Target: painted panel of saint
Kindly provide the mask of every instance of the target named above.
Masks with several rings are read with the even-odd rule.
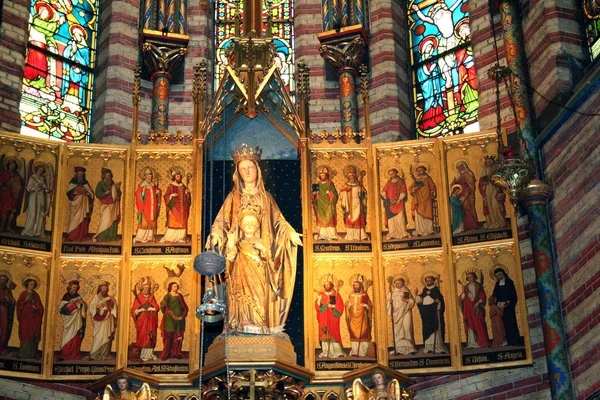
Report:
[[[371,252],[370,229],[368,225],[368,198],[366,170],[366,161],[363,154],[358,151],[349,151],[342,155],[319,150],[312,153],[316,161],[313,165],[313,182],[311,188],[311,198],[313,209],[312,223],[313,249],[314,253],[359,252]]]
[[[138,159],[136,167],[137,175],[134,194],[135,209],[132,216],[134,220],[133,243],[133,255],[154,255],[191,254],[191,239],[192,227],[190,223],[193,194],[193,179],[191,164],[191,152],[187,150],[176,153],[164,150],[138,151]]]
[[[98,263],[92,262],[85,262],[87,267],[85,271],[78,272],[74,271],[69,273],[67,269],[63,269],[61,276],[61,282],[64,286],[64,292],[60,293],[60,298],[57,305],[58,321],[56,329],[60,334],[56,337],[55,358],[53,370],[53,375],[103,375],[114,371],[115,360],[116,332],[118,322],[120,318],[118,314],[118,302],[115,296],[118,291],[118,283],[114,274],[119,272],[115,265],[101,269]]]
[[[123,193],[125,193],[126,165],[128,150],[122,147],[95,148],[80,146],[69,146],[69,158],[67,164],[67,173],[71,176],[63,193],[66,203],[65,212],[65,225],[63,233],[62,254],[94,254],[117,255],[122,253],[122,233]]]
[[[374,341],[375,328],[374,323],[375,308],[370,267],[370,260],[343,260],[321,259],[316,262],[317,278],[314,284],[315,299],[314,304],[318,342],[315,351],[317,363],[316,370],[323,370],[338,369],[335,363],[341,361],[349,362],[357,367],[362,366],[374,361],[376,357],[376,347]]]
[[[1,146],[0,155],[0,245],[5,246],[44,251],[51,251],[51,229],[54,218],[55,206],[55,182],[57,174],[56,166],[59,144],[37,139],[29,139],[25,141],[10,134],[1,134],[0,139]]]
[[[516,281],[517,275],[512,244],[505,244],[488,248],[484,251],[480,251],[475,257],[467,251],[455,250],[455,265],[457,273],[458,291],[457,297],[460,315],[462,363],[466,366],[525,360],[527,355],[525,344],[527,325],[523,318],[525,314],[523,300],[523,292]]]
[[[189,310],[194,301],[189,298],[194,277],[185,263],[172,261],[135,261],[133,265],[132,278],[133,287],[129,310],[128,367],[148,373],[187,373],[189,350],[193,343],[193,313]]]
[[[440,208],[438,203],[439,193],[441,187],[436,169],[437,164],[434,152],[434,141],[420,141],[389,145],[380,145],[376,147],[378,166],[379,207],[382,227],[382,250],[387,251],[441,247],[440,224]]]
[[[404,370],[442,368],[451,366],[450,345],[450,327],[448,323],[448,302],[443,275],[443,267],[441,253],[436,252],[429,254],[411,254],[404,256],[397,256],[384,259],[385,271],[387,277],[386,304],[389,361],[390,368]]]
[[[2,370],[25,373],[41,374],[42,370],[42,345],[44,320],[46,311],[47,291],[47,269],[45,265],[49,260],[45,258],[39,258],[32,260],[30,255],[4,253],[4,258],[12,260],[10,265],[0,265],[0,357]]]
[[[496,132],[486,133],[443,139],[446,152],[447,173],[445,177],[448,183],[448,201],[450,229],[454,246],[458,245],[506,239],[512,237],[512,233],[510,216],[512,211],[503,191],[492,182],[491,175],[494,169],[497,152]],[[473,145],[479,141],[481,145]]]

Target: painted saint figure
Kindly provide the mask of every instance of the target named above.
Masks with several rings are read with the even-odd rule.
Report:
[[[465,114],[466,119],[476,117],[479,106],[478,97],[478,86],[472,48],[470,45],[458,49],[456,52],[456,57],[458,69],[459,85],[460,95],[462,99],[463,107],[460,108]],[[460,39],[461,43],[471,42],[471,34],[469,20],[466,18],[457,23],[455,30],[456,34]]]
[[[24,280],[23,285],[25,289],[20,295],[17,301],[17,318],[19,322],[19,332],[20,346],[16,356],[19,359],[39,359],[38,349],[38,345],[41,340],[44,309],[39,295],[36,291],[38,284],[37,280],[29,277]]]
[[[388,173],[389,179],[384,186],[380,194],[382,198],[385,211],[385,223],[388,230],[386,240],[405,238],[410,236],[406,228],[406,215],[405,206],[407,199],[407,189],[405,181],[403,177],[398,177],[398,168],[389,168]]]
[[[357,170],[355,166],[350,165],[344,169],[344,173],[347,180],[340,192],[341,207],[344,217],[344,221],[347,231],[345,240],[360,241],[369,239],[365,229],[366,225],[367,211],[367,192],[361,180],[359,179]]]
[[[138,225],[136,235],[133,240],[134,243],[146,243],[155,241],[157,225],[161,202],[161,190],[153,180],[154,176],[153,170],[147,167],[143,173],[143,179],[136,190],[135,195],[136,206],[138,211],[137,218]]]
[[[163,243],[184,243],[188,241],[188,222],[191,203],[191,195],[188,187],[182,180],[183,176],[181,170],[172,170],[172,180],[164,194],[164,198],[167,216],[167,229],[161,241]]]
[[[15,287],[13,282],[11,282],[8,273],[0,273],[0,355],[6,355],[8,352],[8,343],[12,332],[12,328],[14,320],[15,304],[16,303],[12,292]]]
[[[101,178],[96,187],[95,194],[101,204],[100,209],[100,219],[97,232],[92,239],[95,242],[109,242],[118,240],[118,226],[120,219],[120,201],[122,193],[120,187],[122,183],[114,183],[113,176],[111,169],[102,168],[101,174]]]
[[[33,172],[27,183],[26,192],[26,219],[25,226],[21,232],[22,236],[38,237],[42,238],[46,236],[45,231],[46,219],[50,212],[50,208],[52,203],[53,189],[53,173],[50,165],[39,164],[33,167]]]
[[[112,358],[110,354],[112,343],[115,337],[117,325],[117,303],[114,297],[110,296],[108,292],[110,284],[108,281],[99,281],[98,284],[97,294],[91,300],[89,307],[93,328],[93,334],[92,345],[89,358],[92,360],[104,360]]]
[[[86,101],[89,78],[88,72],[81,67],[89,67],[90,59],[90,52],[86,41],[87,37],[87,33],[84,27],[78,24],[74,24],[68,29],[72,36],[63,53],[64,57],[72,61],[72,63],[64,63],[65,77],[63,81],[62,93],[65,104],[73,108],[70,112],[81,111],[81,106],[86,105]]]
[[[86,169],[82,167],[78,166],[74,168],[75,175],[69,183],[67,190],[67,195],[69,202],[69,220],[67,230],[67,235],[66,240],[71,241],[88,241],[90,218],[93,208],[94,193],[86,178]]]
[[[476,212],[476,203],[475,199],[476,183],[476,179],[472,171],[464,160],[459,160],[456,164],[457,174],[451,183],[451,186],[460,185],[461,189],[458,198],[462,204],[464,213],[463,226],[465,231],[479,228],[479,225]]]
[[[506,332],[502,318],[504,311],[504,304],[501,306],[498,305],[496,297],[492,295],[488,298],[490,321],[491,321],[492,335],[493,338],[492,347],[499,347],[507,345],[506,338]]]
[[[135,346],[141,350],[140,357],[142,361],[155,360],[158,358],[154,355],[154,349],[156,345],[158,328],[158,314],[159,306],[152,292],[152,279],[148,276],[142,279],[139,286],[141,291],[136,294],[131,310],[131,314],[135,324],[136,330],[136,339]]]
[[[79,293],[80,283],[78,280],[71,280],[67,286],[67,291],[64,295],[59,305],[59,312],[61,316],[63,324],[63,329],[59,361],[68,360],[78,360],[82,358],[81,349],[81,344],[85,334],[86,322],[87,304]]]
[[[453,13],[464,0],[457,0],[449,7],[443,2],[434,3],[429,9],[426,15],[421,11],[419,5],[413,3],[412,8],[416,13],[419,18],[423,21],[436,26],[441,36],[438,46],[438,54],[442,54],[454,48],[459,44],[459,40],[454,31]],[[442,75],[445,81],[445,86],[447,90],[458,89],[457,75],[453,69],[456,67],[456,57],[453,52],[449,52],[438,60]]]
[[[413,235],[420,236],[426,236],[434,233],[434,204],[437,194],[437,189],[433,180],[427,172],[426,166],[419,164],[416,168],[416,174],[414,177],[414,182],[409,188],[410,193],[413,198],[412,207],[412,211],[415,224],[415,229]]]
[[[160,355],[160,360],[166,360],[170,358],[185,359],[188,357],[182,352],[182,348],[186,325],[186,319],[189,309],[183,297],[179,292],[180,284],[174,281],[168,284],[167,288],[167,292],[160,304],[160,308],[163,314],[163,318],[161,322],[161,329],[163,337],[163,350]]]
[[[448,353],[443,342],[445,334],[445,323],[444,319],[445,307],[445,302],[439,288],[436,284],[436,276],[429,275],[424,278],[425,282],[425,286],[419,295],[418,289],[415,289],[415,300],[421,316],[422,322],[422,331],[424,343],[424,353]]]
[[[346,309],[346,320],[351,342],[351,350],[349,355],[362,357],[366,356],[371,340],[371,331],[373,319],[373,305],[364,287],[365,279],[363,275],[357,274],[352,278],[352,290],[345,305]]]
[[[486,220],[484,224],[484,228],[491,229],[503,228],[507,226],[506,216],[506,212],[504,204],[506,196],[503,190],[496,186],[490,179],[495,162],[495,158],[486,156],[484,160],[484,168],[478,183],[479,191],[483,199],[483,209]]]
[[[502,320],[505,328],[507,345],[512,346],[522,346],[523,342],[520,335],[516,316],[516,305],[518,300],[516,288],[512,279],[507,275],[504,265],[500,264],[495,264],[494,275],[496,279],[493,295],[497,301],[497,305],[503,309]]]
[[[392,319],[392,324],[394,344],[394,350],[390,353],[398,355],[415,354],[416,350],[414,340],[413,324],[412,315],[412,310],[415,305],[415,301],[410,291],[406,286],[405,278],[401,277],[395,277],[391,291],[387,293],[387,313]]]
[[[463,285],[463,290],[458,299],[463,315],[463,319],[467,340],[467,348],[478,348],[489,347],[490,343],[488,335],[485,314],[486,295],[483,289],[482,284],[477,281],[477,276],[475,272],[468,272],[466,275],[467,282]]]
[[[461,185],[456,184],[451,187],[452,192],[449,200],[451,211],[451,229],[453,234],[464,232],[464,219],[465,215],[463,205],[459,197],[462,191]]]
[[[417,76],[424,102],[422,115],[418,121],[419,127],[423,132],[437,128],[445,119],[442,86],[439,78],[438,65],[436,62],[425,62],[432,57],[433,53],[438,46],[438,42],[435,36],[430,35],[424,38],[419,45],[420,61],[422,64],[417,70]]]
[[[0,232],[5,232],[14,233],[16,218],[19,214],[21,207],[25,188],[24,175],[24,164],[20,168],[17,161],[13,158],[7,158],[2,172],[0,175]]]
[[[316,240],[339,240],[336,229],[337,223],[336,208],[338,200],[338,193],[333,182],[330,177],[331,173],[329,167],[324,166],[319,168],[318,183],[313,184],[312,193],[312,203],[316,218],[316,222],[319,232]]]
[[[315,303],[319,332],[319,339],[321,347],[321,352],[318,358],[336,358],[345,356],[342,345],[340,329],[340,320],[344,310],[344,303],[342,298],[338,291],[334,288],[334,276],[328,273],[323,284],[323,290],[319,292]]]
[[[206,245],[207,249],[217,247],[220,252],[224,251],[225,239],[232,240],[235,244],[243,235],[239,222],[242,208],[249,206],[260,208],[261,221],[255,236],[270,252],[270,265],[277,266],[278,275],[276,289],[270,285],[260,290],[270,294],[265,298],[266,318],[265,324],[257,329],[249,327],[251,333],[259,331],[273,333],[282,331],[288,313],[295,281],[297,246],[302,244],[300,236],[285,219],[271,194],[265,189],[259,164],[262,150],[242,145],[240,149],[235,149],[232,154],[236,167],[233,177],[233,187],[213,223],[209,240]],[[250,300],[240,298],[229,302],[234,307],[229,309],[230,318],[229,323],[238,331],[244,332],[244,322],[252,318],[252,311],[246,308]],[[228,287],[238,287],[248,284],[231,281],[238,278],[242,282],[252,282],[256,279],[248,274],[253,274],[254,268],[250,271],[241,268],[234,274],[230,274]],[[240,309],[234,309],[239,306],[245,307]],[[243,290],[253,290],[248,287]]]
[[[57,18],[55,10],[49,3],[42,1],[37,1],[34,7],[35,15],[34,13],[29,34],[29,43],[33,46],[28,46],[24,72],[24,83],[36,89],[46,89],[48,94],[46,79],[48,75],[49,66],[47,57],[45,51],[57,52],[57,44],[54,37],[62,24],[66,23],[66,19],[63,15]]]

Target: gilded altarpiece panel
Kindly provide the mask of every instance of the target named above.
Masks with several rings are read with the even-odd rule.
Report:
[[[311,182],[312,226],[313,253],[370,252],[372,248],[371,241],[373,228],[370,223],[370,208],[368,203],[370,179],[368,172],[367,151],[363,149],[348,149],[335,150],[315,149],[311,151]]]
[[[182,261],[177,259],[132,260],[129,294],[126,307],[128,328],[128,367],[150,374],[186,374],[190,372],[189,366],[190,350],[197,346],[198,323],[195,317],[195,306],[198,300],[196,294],[199,283],[198,276],[190,268],[189,260]]]
[[[46,284],[49,277],[50,257],[35,253],[7,250],[0,250],[0,307],[4,308],[0,314],[0,370],[5,371],[7,375],[13,375],[33,374],[38,375],[43,372],[43,359],[45,355],[43,351],[45,325],[48,318],[48,288]]]
[[[511,212],[508,200],[504,192],[492,183],[490,178],[497,156],[498,148],[496,134],[482,133],[467,136],[460,135],[443,140],[443,163],[446,173],[444,178],[447,183],[447,200],[449,211],[449,221],[452,238],[452,245],[463,245],[513,238],[510,218]]]
[[[196,211],[193,206],[194,186],[195,179],[192,160],[192,151],[189,147],[185,149],[136,149],[135,157],[134,190],[133,194],[134,199],[132,256],[157,256],[161,255],[172,256],[180,255],[189,257],[192,253],[191,233],[194,219],[189,217]]]
[[[0,246],[20,248],[27,251],[32,250],[50,252],[52,244],[52,229],[56,211],[56,184],[61,144],[47,140],[24,138],[20,135],[0,133]]]
[[[445,268],[443,254],[441,250],[431,251],[395,256],[384,256],[383,262],[384,266],[386,286],[385,302],[388,351],[389,355],[388,367],[411,373],[452,368],[451,350],[453,341],[452,332],[454,325],[450,320],[452,315],[449,297],[448,273]]]
[[[527,359],[529,352],[525,345],[529,340],[527,325],[527,315],[524,308],[525,300],[520,267],[515,261],[515,251],[513,241],[483,247],[454,249],[452,254],[456,273],[458,308],[457,319],[460,328],[461,358],[463,366],[473,366],[508,363]]]
[[[313,280],[311,284],[312,294],[310,298],[314,308],[313,325],[312,333],[316,339],[315,348],[316,371],[337,371],[350,370],[368,366],[376,361],[375,332],[377,328],[375,320],[375,291],[373,286],[372,259],[367,257],[341,258],[320,257],[314,260]]]
[[[129,149],[123,147],[109,146],[99,146],[69,144],[67,148],[67,159],[64,173],[67,178],[66,185],[57,191],[65,200],[62,215],[64,223],[61,252],[65,254],[81,254],[118,256],[122,254],[123,240],[123,217],[126,189],[131,180],[128,170]]]
[[[48,308],[53,316],[53,324],[50,328],[55,334],[53,338],[53,375],[84,376],[103,376],[115,370],[119,338],[117,330],[119,324],[123,323],[124,319],[120,312],[120,305],[123,300],[119,276],[123,265],[120,259],[103,258],[102,260],[64,257],[60,259],[60,268],[57,278],[55,296],[51,301]]]
[[[429,248],[441,248],[442,244],[440,229],[440,222],[441,208],[439,202],[439,194],[441,189],[439,164],[436,157],[435,141],[422,141],[416,141],[379,145],[375,146],[377,161],[377,167],[378,207],[382,232],[381,250],[390,251]]]

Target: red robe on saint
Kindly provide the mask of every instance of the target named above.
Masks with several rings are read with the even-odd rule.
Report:
[[[33,358],[36,356],[38,344],[41,339],[43,317],[44,313],[44,309],[39,294],[34,291],[30,293],[25,289],[20,295],[17,301],[17,316],[19,323],[19,329],[20,349],[18,354],[19,358]]]
[[[158,314],[159,306],[153,294],[150,294],[146,297],[140,292],[135,299],[131,309],[131,314],[134,320],[137,332],[135,346],[141,349],[148,348],[154,348],[156,345],[157,332],[158,326]],[[141,308],[145,310],[138,314],[135,311]],[[151,306],[156,311],[147,311]]]

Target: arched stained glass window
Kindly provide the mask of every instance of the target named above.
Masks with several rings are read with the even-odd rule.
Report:
[[[477,118],[479,107],[476,76],[472,51],[467,0],[445,0],[441,2],[428,0],[413,0],[408,2],[408,17],[410,33],[410,54],[411,58],[415,116],[417,137],[437,137],[475,131],[479,129]]]
[[[586,22],[585,26],[591,59],[594,60],[600,56],[600,2],[593,0],[583,0],[583,6]]]
[[[293,23],[293,0],[274,0],[269,2],[272,12],[272,33],[277,55],[275,62],[279,65],[282,78],[289,92],[294,93],[294,80]],[[239,5],[241,12],[241,16],[243,20],[243,0],[217,0],[216,9],[216,41],[215,45],[217,62],[215,78],[215,87],[217,87],[229,62],[227,49],[232,43],[231,39],[235,34],[235,22],[236,6]],[[266,22],[267,12],[269,5],[267,0],[263,0],[263,19],[264,23],[263,30],[267,29]]]
[[[98,0],[56,0],[49,2],[39,0],[32,1],[29,23],[29,36],[25,63],[20,112],[22,123],[21,133],[40,137],[60,139],[72,142],[85,142],[89,140],[96,45],[97,41],[98,9]]]

